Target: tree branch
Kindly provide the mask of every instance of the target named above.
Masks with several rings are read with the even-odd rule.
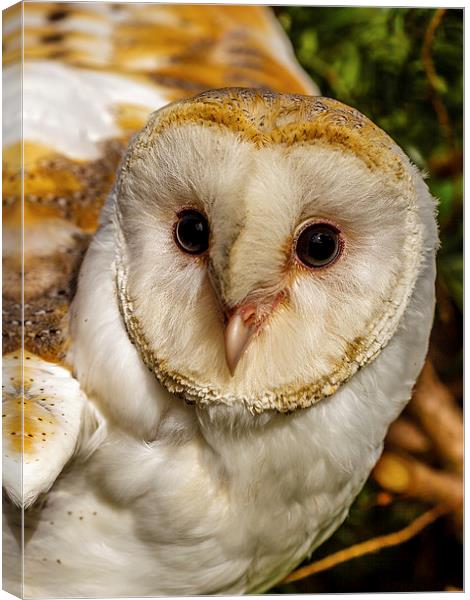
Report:
[[[413,397],[408,406],[408,410],[417,418],[425,431],[432,441],[434,446],[440,457],[454,472],[461,474],[463,470],[463,420],[462,413],[449,390],[439,379],[431,363],[427,360],[418,381]]]
[[[384,548],[394,546],[409,540],[441,516],[453,510],[449,505],[440,505],[431,509],[420,516],[402,530],[378,537],[372,539],[349,547],[299,569],[287,576],[283,583],[288,583],[300,580],[310,576],[329,569],[347,561],[356,558],[375,552]]]

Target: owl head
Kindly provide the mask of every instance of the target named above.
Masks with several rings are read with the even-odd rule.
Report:
[[[395,143],[360,112],[328,98],[277,94],[259,90],[229,89],[208,92],[170,105],[153,114],[144,130],[135,137],[123,162],[110,203],[116,230],[116,287],[119,306],[129,336],[149,369],[168,390],[194,404],[240,404],[255,413],[271,410],[286,412],[309,405],[333,393],[359,369],[374,359],[394,335],[414,287],[427,241],[423,212],[432,213],[434,204],[418,173]]]

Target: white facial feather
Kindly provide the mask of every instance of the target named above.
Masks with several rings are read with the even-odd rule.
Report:
[[[169,388],[191,401],[241,403],[258,412],[274,407],[281,411],[306,406],[335,391],[356,369],[372,359],[393,334],[415,280],[422,255],[423,230],[416,213],[416,192],[410,182],[410,165],[404,157],[405,176],[401,180],[377,169],[371,170],[360,157],[320,141],[289,146],[273,145],[259,148],[236,133],[192,122],[171,125],[152,137],[152,129],[158,126],[158,112],[130,151],[114,195],[118,248],[117,273],[120,303],[129,331],[158,377],[170,376],[176,384]],[[250,298],[272,297],[281,292],[288,298],[271,316],[249,347],[232,377],[224,356],[223,315],[216,296],[231,308]],[[298,266],[293,249],[296,230],[306,221],[332,223],[341,233],[345,250],[333,266],[314,272]],[[208,262],[182,253],[174,241],[174,228],[180,212],[191,207],[207,215],[211,232]]]

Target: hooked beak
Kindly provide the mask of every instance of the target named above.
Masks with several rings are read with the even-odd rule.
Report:
[[[248,347],[254,336],[264,325],[269,316],[275,308],[286,296],[285,289],[274,296],[265,297],[256,301],[247,299],[230,310],[224,301],[221,283],[211,261],[209,263],[208,274],[215,294],[226,317],[224,338],[226,363],[231,374],[233,376],[237,366]]]
[[[236,367],[258,328],[256,325],[256,308],[252,305],[250,306],[242,306],[236,309],[228,319],[225,329],[225,350],[226,362],[232,376],[234,375]]]
[[[274,299],[258,303],[248,302],[243,303],[230,312],[225,328],[225,355],[227,365],[232,376],[234,375],[237,366],[253,338],[256,333],[261,329],[267,318],[284,297],[286,293],[282,292],[276,295]]]

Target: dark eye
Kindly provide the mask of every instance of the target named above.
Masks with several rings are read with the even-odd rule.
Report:
[[[303,263],[309,267],[322,267],[327,265],[334,261],[338,256],[341,250],[340,236],[338,230],[332,226],[327,224],[312,224],[304,229],[300,234],[297,240],[296,247],[296,253],[298,257]]]
[[[191,254],[201,254],[207,250],[209,242],[209,226],[207,220],[204,215],[195,210],[186,210],[179,215],[175,230],[175,238],[177,243],[182,250]]]

